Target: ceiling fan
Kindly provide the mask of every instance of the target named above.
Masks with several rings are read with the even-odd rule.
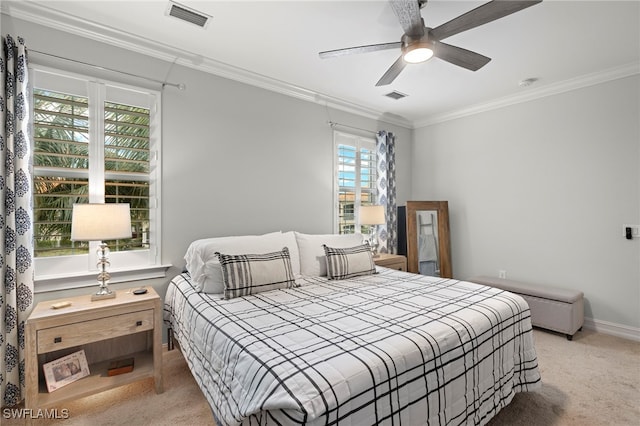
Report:
[[[484,4],[435,28],[425,27],[420,11],[426,4],[428,0],[388,0],[404,31],[401,41],[353,47],[320,52],[320,58],[327,58],[356,53],[363,53],[382,50],[401,48],[402,54],[385,73],[375,85],[380,86],[391,84],[408,63],[418,63],[426,61],[433,56],[472,71],[476,71],[488,63],[491,59],[483,55],[458,47],[444,43],[440,40],[479,26],[509,15],[541,2],[543,0],[494,0]]]

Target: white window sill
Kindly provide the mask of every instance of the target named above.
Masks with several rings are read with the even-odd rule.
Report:
[[[36,276],[34,288],[35,294],[39,293],[88,287],[94,287],[98,285],[97,276],[99,271],[92,271],[75,274]],[[111,278],[108,284],[113,284],[132,281],[166,277],[166,271],[173,265],[169,264],[157,265],[117,270],[110,270]]]

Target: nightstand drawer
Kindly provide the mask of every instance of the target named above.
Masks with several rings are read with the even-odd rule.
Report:
[[[37,331],[37,353],[44,353],[60,349],[83,345],[84,344],[154,329],[154,310],[150,309],[141,311],[86,321],[76,323]]]

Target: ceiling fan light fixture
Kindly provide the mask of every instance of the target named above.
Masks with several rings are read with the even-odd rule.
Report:
[[[404,52],[403,57],[404,61],[408,63],[415,64],[427,61],[432,57],[434,53],[430,43],[417,43],[407,46]]]

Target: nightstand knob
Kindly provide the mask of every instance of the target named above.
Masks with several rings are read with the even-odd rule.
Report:
[[[61,343],[62,341],[62,337],[55,337],[54,339],[54,343]]]
[[[136,326],[140,326],[144,323],[141,321],[137,321],[136,324]]]

